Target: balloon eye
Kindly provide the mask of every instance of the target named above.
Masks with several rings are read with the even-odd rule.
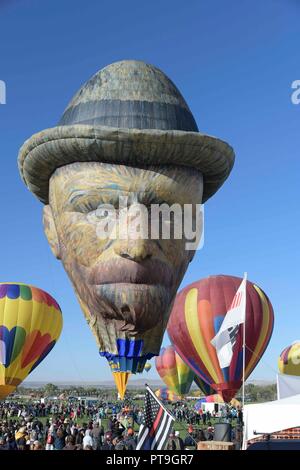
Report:
[[[101,220],[108,218],[112,216],[112,209],[104,208],[98,208],[97,210],[90,212],[87,216],[88,221],[94,223]]]
[[[109,211],[106,209],[100,209],[96,211],[96,217],[99,218],[107,217],[109,215]]]

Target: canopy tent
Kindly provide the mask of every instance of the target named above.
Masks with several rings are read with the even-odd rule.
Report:
[[[258,435],[269,434],[300,426],[300,394],[286,398],[260,404],[246,405],[244,409],[244,430],[243,449],[247,448],[247,441],[254,438],[258,437]]]
[[[197,401],[194,407],[194,408],[199,414],[200,410],[200,409],[204,409],[202,405],[205,404],[212,404],[217,403],[225,407],[229,404],[226,404],[221,396],[217,394],[213,394],[215,395],[211,395],[204,397],[203,397]],[[241,407],[241,403],[236,399],[234,398],[230,401],[229,405],[236,408]],[[206,406],[205,408],[206,412],[208,409]]]

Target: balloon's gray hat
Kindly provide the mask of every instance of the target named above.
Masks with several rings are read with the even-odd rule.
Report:
[[[47,129],[36,134],[26,141],[19,152],[18,165],[23,180],[30,190],[44,203],[48,204],[49,181],[52,174],[59,167],[76,162],[103,162],[143,167],[150,165],[180,165],[196,168],[203,174],[204,180],[203,203],[217,191],[229,175],[234,163],[234,151],[228,144],[216,138],[199,133],[195,120],[188,106],[177,88],[165,74],[155,67],[140,61],[127,60],[111,64],[98,72],[81,87],[66,109],[57,127]]]

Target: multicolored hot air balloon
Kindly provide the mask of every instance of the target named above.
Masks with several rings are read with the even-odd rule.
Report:
[[[218,394],[213,394],[211,395],[210,395],[205,398],[205,402],[208,403],[224,403],[224,401],[222,397]]]
[[[150,371],[152,367],[151,363],[147,362],[144,368],[145,371],[148,372]]]
[[[243,360],[242,341],[242,326],[240,326],[230,367],[222,369],[220,368],[215,348],[211,345],[211,341],[218,331],[242,280],[241,278],[224,275],[219,275],[206,278],[189,285],[177,295],[170,317],[167,330],[170,338],[176,350],[190,368],[228,402],[234,397],[242,382],[242,364]],[[246,321],[246,353],[245,362],[246,366],[245,373],[246,378],[250,375],[262,356],[272,335],[274,319],[273,308],[266,294],[256,285],[247,280]]]
[[[300,341],[296,341],[283,350],[279,357],[278,364],[279,371],[283,374],[298,376],[300,376]]]
[[[59,305],[49,294],[38,288],[24,284],[16,283],[0,283],[0,400],[15,390],[18,385],[36,368],[49,353],[54,346],[60,335],[62,328],[62,315]]]
[[[202,379],[199,376],[195,375],[194,377],[194,381],[202,393],[206,396],[213,395],[215,392],[215,390],[207,383]]]
[[[191,385],[194,379],[194,373],[185,363],[176,352],[173,346],[169,346],[161,349],[160,354],[155,360],[156,368],[158,373],[162,379],[169,389],[175,393],[180,396],[184,395],[188,393],[191,387]]]
[[[163,401],[168,401],[173,402],[180,401],[181,398],[178,396],[172,391],[165,387],[158,389],[155,393],[156,396]]]

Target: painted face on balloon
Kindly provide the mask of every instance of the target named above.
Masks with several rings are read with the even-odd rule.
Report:
[[[65,166],[56,170],[50,180],[49,205],[44,207],[44,222],[45,232],[54,254],[61,260],[72,282],[86,316],[95,324],[99,320],[114,320],[119,330],[135,333],[141,333],[152,328],[162,321],[166,323],[174,297],[188,265],[194,253],[186,249],[187,238],[185,233],[184,208],[188,205],[192,210],[193,223],[198,220],[196,204],[201,204],[203,188],[203,177],[198,171],[185,167],[156,166],[143,168],[93,162],[89,163],[82,162]],[[178,213],[170,212],[171,217],[157,216],[157,209],[162,204],[182,209],[182,225],[181,234],[174,235],[174,229],[178,224]],[[196,224],[196,229],[202,231],[202,224]]]

